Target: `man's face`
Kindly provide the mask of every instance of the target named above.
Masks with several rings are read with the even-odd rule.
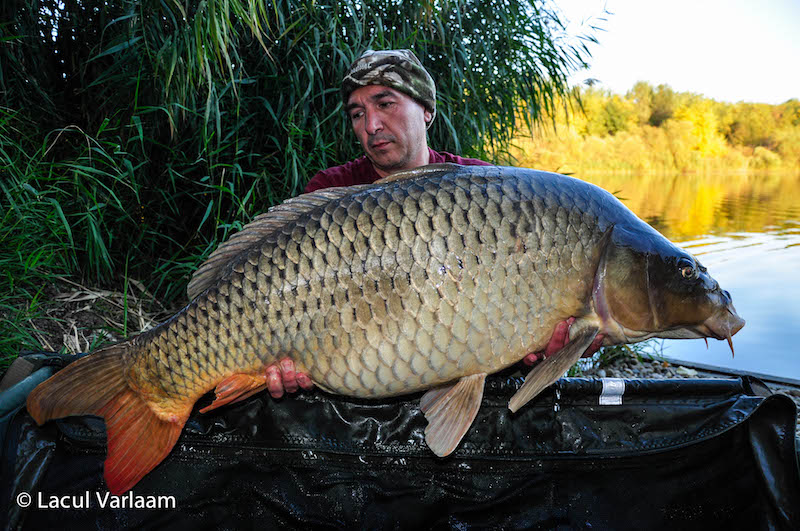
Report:
[[[381,176],[405,169],[412,169],[428,163],[428,154],[426,134],[426,126],[433,116],[422,105],[403,93],[382,85],[368,85],[352,92],[345,107],[353,129],[365,152]]]

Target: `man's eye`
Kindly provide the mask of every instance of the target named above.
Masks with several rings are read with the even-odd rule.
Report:
[[[363,112],[359,111],[357,112],[355,112],[350,115],[352,121],[354,121],[361,117],[363,114]]]

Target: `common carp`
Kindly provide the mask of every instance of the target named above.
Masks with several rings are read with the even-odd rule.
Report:
[[[729,339],[744,325],[729,297],[692,255],[678,248],[602,189],[574,178],[531,170],[497,167],[435,165],[394,175],[375,184],[325,190],[293,198],[261,215],[217,249],[197,271],[189,284],[190,304],[162,325],[75,361],[35,389],[27,400],[28,411],[38,423],[72,415],[95,415],[104,418],[109,442],[104,474],[111,493],[126,492],[170,453],[197,400],[215,388],[215,400],[201,412],[238,401],[266,388],[265,366],[287,356],[324,391],[355,397],[380,398],[427,390],[420,403],[427,419],[426,442],[439,457],[452,453],[472,423],[481,404],[485,377],[543,349],[557,324],[574,317],[566,346],[534,367],[508,406],[514,412],[564,373],[600,337],[603,345],[638,342],[652,337]]]

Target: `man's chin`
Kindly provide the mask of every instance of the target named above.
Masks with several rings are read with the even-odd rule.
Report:
[[[408,164],[406,160],[399,160],[388,157],[375,156],[374,154],[368,154],[368,157],[377,171],[388,174],[404,170]]]

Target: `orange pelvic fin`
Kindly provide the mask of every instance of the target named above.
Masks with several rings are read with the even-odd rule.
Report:
[[[212,410],[225,405],[241,401],[267,388],[267,378],[266,374],[256,375],[239,373],[232,375],[224,379],[215,387],[215,400],[208,406],[200,410],[201,414]]]
[[[72,416],[91,415],[103,417],[106,424],[108,450],[104,468],[104,476],[109,490],[116,495],[127,491],[166,457],[176,442],[189,414],[171,421],[160,419],[139,394],[129,387],[124,374],[124,354],[128,348],[128,342],[112,346],[80,359],[69,365],[41,384],[27,398],[27,409],[39,425],[49,420]]]

